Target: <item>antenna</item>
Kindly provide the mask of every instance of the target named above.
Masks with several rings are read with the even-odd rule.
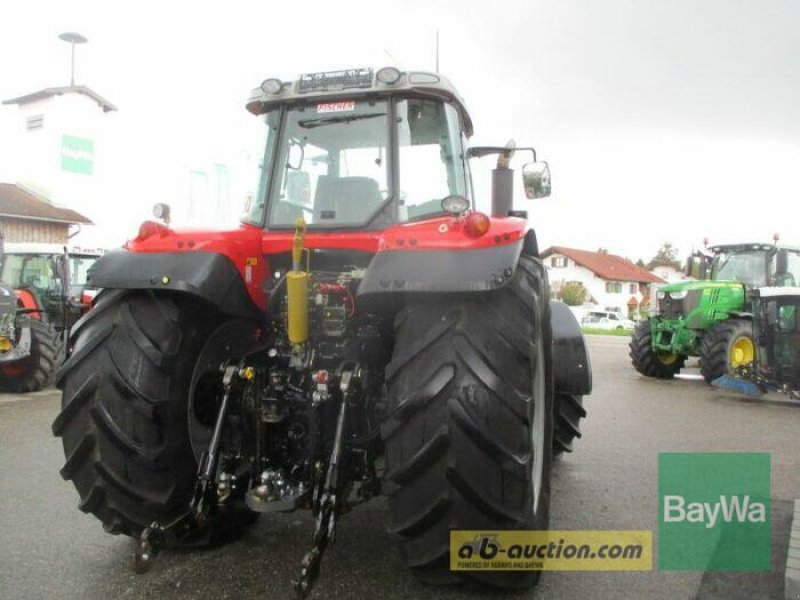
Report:
[[[392,53],[391,53],[386,49],[384,49],[384,53],[395,63],[395,66],[402,68],[399,61],[394,57]]]
[[[76,32],[66,32],[59,35],[59,39],[60,39],[71,44],[71,63],[70,86],[74,87],[75,57],[75,44],[82,44],[88,42],[87,38]]]
[[[435,38],[435,72],[439,74],[439,31],[437,28]]]

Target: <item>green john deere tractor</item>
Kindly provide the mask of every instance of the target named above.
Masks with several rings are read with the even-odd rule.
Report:
[[[710,247],[708,252],[697,253],[688,260],[687,272],[700,280],[669,284],[660,288],[655,295],[655,312],[649,319],[641,321],[635,329],[630,346],[630,356],[635,369],[648,377],[671,378],[679,372],[689,356],[699,356],[703,378],[709,383],[725,375],[735,376],[738,369],[755,361],[756,347],[753,337],[752,310],[747,295],[747,289],[769,286],[778,287],[795,286],[800,280],[800,249],[770,244],[744,243]]]

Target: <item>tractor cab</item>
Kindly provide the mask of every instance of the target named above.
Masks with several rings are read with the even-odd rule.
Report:
[[[792,287],[800,281],[800,248],[783,247],[769,244],[732,244],[710,247],[710,254],[698,253],[689,258],[687,269],[687,273],[699,279],[709,279],[713,281],[732,281],[744,284],[747,288],[766,287]]]
[[[449,81],[439,74],[416,72],[403,73],[389,66],[374,73],[368,68],[305,75],[291,83],[269,78],[253,93],[246,108],[260,117],[262,125],[253,184],[248,192],[243,221],[271,230],[294,229],[297,218],[302,218],[309,230],[383,230],[390,226],[446,215],[453,209],[443,205],[443,199],[456,196],[465,200],[457,205],[462,212],[469,208],[473,195],[468,158],[488,153],[489,149],[468,153],[467,139],[472,133],[472,122],[461,97]],[[537,163],[522,169],[528,183],[547,181],[546,163]],[[493,208],[494,216],[507,216],[511,205]],[[512,155],[514,149],[496,148],[493,153]]]

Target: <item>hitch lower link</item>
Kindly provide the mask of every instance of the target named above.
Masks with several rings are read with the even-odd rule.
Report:
[[[314,530],[312,547],[304,556],[299,577],[294,583],[297,600],[301,600],[307,597],[320,574],[321,562],[328,543],[335,541],[335,530],[339,507],[338,491],[339,487],[339,469],[342,458],[348,399],[349,394],[357,377],[358,369],[342,370],[340,382],[341,399],[333,444],[323,488],[319,499],[318,512]]]
[[[210,442],[201,459],[194,494],[187,511],[172,522],[164,525],[154,522],[142,532],[132,557],[132,568],[137,573],[146,573],[151,569],[155,556],[166,547],[168,540],[183,540],[208,525],[211,509],[214,504],[214,486],[222,429],[227,412],[234,380],[242,375],[242,367],[229,365],[224,368],[223,384],[224,394]],[[299,577],[294,584],[297,599],[303,599],[307,597],[319,575],[322,557],[329,542],[334,542],[339,503],[338,493],[339,485],[339,469],[342,458],[348,399],[352,384],[356,384],[358,377],[353,371],[346,370],[341,373],[340,388],[342,395],[338,415],[332,451],[328,463],[324,483],[318,494],[318,509],[313,538],[312,548],[304,556]]]
[[[224,393],[208,448],[201,457],[193,496],[187,511],[175,520],[165,525],[155,522],[143,530],[131,558],[132,569],[139,574],[148,572],[152,568],[153,560],[160,551],[165,548],[169,540],[182,540],[207,526],[214,501],[215,480],[222,429],[227,412],[234,380],[242,375],[242,367],[235,365],[223,366],[223,383]]]

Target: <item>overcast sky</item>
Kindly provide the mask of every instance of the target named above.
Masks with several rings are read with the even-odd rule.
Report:
[[[120,194],[124,202],[139,202],[145,218],[153,201],[170,201],[159,195],[158,169],[141,167],[211,160],[237,150],[253,119],[242,108],[249,91],[267,77],[295,78],[299,73],[347,67],[396,64],[405,69],[433,69],[435,31],[440,30],[440,70],[460,88],[475,121],[474,144],[534,144],[553,169],[554,194],[549,200],[517,200],[517,208],[527,208],[543,246],[555,244],[591,249],[601,246],[628,257],[649,259],[664,240],[672,242],[685,254],[706,236],[713,241],[768,240],[778,231],[786,242],[800,242],[800,1],[691,0],[470,2],[232,2],[59,2],[7,3],[3,10],[3,34],[0,38],[0,99],[69,81],[69,51],[56,35],[67,30],[81,31],[91,41],[78,49],[76,76],[119,107],[115,125],[131,158]],[[479,190],[479,206],[488,207],[488,190]]]

